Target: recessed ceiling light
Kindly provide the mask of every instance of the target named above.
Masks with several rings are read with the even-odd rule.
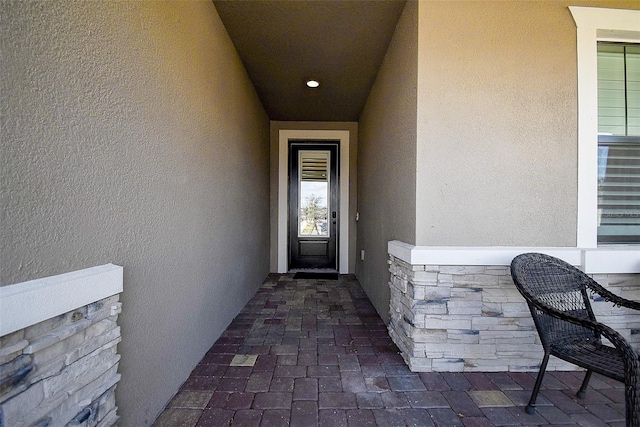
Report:
[[[320,83],[316,80],[308,80],[306,83],[306,85],[310,88],[315,88],[319,87]]]

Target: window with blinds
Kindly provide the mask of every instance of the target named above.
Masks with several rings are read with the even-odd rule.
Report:
[[[598,243],[640,243],[640,44],[598,43],[598,229]]]

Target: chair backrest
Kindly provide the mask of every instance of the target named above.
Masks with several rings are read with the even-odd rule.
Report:
[[[526,253],[515,257],[511,264],[511,275],[516,286],[527,302],[543,345],[547,347],[560,339],[563,342],[588,339],[600,339],[591,330],[569,322],[553,317],[545,313],[544,307],[548,307],[580,317],[596,320],[591,308],[586,284],[590,279],[586,274],[563,260],[545,254],[533,253]]]

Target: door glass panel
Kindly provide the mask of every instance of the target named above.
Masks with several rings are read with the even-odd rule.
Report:
[[[311,151],[301,150],[299,153],[298,165],[299,175],[299,195],[298,230],[299,236],[329,236],[328,217],[329,205],[328,207],[329,193],[329,178],[330,162],[329,151]]]

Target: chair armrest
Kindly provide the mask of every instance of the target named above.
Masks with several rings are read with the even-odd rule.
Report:
[[[607,301],[612,303],[616,306],[624,307],[636,310],[640,310],[640,302],[626,299],[615,294],[606,289],[601,285],[594,280],[590,278],[589,279],[586,284],[587,287],[604,298],[606,302]]]
[[[605,324],[586,318],[573,315],[566,312],[560,311],[537,300],[528,301],[537,309],[552,317],[585,327],[603,336],[609,340],[622,355],[625,363],[625,369],[637,373],[640,369],[640,359],[638,355],[625,338],[621,334]]]

